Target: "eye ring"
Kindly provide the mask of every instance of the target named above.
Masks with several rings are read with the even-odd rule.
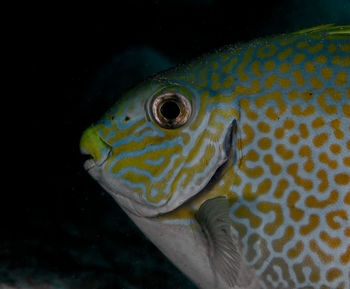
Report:
[[[151,110],[153,117],[155,121],[160,127],[170,129],[174,129],[182,126],[187,123],[191,115],[192,111],[192,107],[190,101],[184,96],[178,93],[170,92],[166,92],[155,97],[151,105]]]

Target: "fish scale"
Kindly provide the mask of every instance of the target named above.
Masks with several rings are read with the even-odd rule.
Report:
[[[223,196],[229,202],[228,213],[233,234],[237,240],[236,248],[243,267],[254,272],[259,288],[350,288],[350,27],[326,25],[295,33],[255,41],[235,47],[227,47],[157,76],[128,93],[94,126],[83,135],[81,147],[99,159],[105,160],[99,169],[111,175],[100,173],[93,175],[112,195],[121,194],[123,198],[115,197],[124,209],[142,215],[162,224],[184,226],[201,235],[204,226],[213,226],[195,218],[198,211],[213,210],[214,206],[202,206],[207,201]],[[188,124],[177,129],[166,129],[158,127],[144,111],[151,96],[163,91],[185,94],[193,104],[193,112]],[[221,272],[217,261],[212,261],[208,253],[214,275],[221,280],[217,288],[250,288],[247,280],[236,281],[238,273],[232,271],[232,278]],[[229,123],[234,131],[230,149],[218,145],[226,142]],[[104,143],[93,141],[92,130]],[[198,286],[200,281],[188,274]],[[222,250],[214,246],[213,254]],[[131,207],[124,202],[138,203]],[[209,239],[214,237],[209,227]],[[137,209],[141,202],[145,206]]]

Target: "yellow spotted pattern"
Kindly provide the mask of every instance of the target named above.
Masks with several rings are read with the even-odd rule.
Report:
[[[237,125],[232,149],[234,157],[232,163],[217,182],[207,192],[197,195],[190,195],[179,208],[161,216],[158,220],[192,224],[194,215],[205,200],[218,196],[226,196],[230,203],[230,214],[235,234],[239,239],[239,249],[243,262],[254,270],[262,288],[309,288],[322,289],[350,288],[350,31],[350,27],[324,26],[296,33],[257,41],[235,48],[229,47],[199,59],[190,64],[162,74],[154,79],[150,88],[136,91],[137,98],[118,103],[118,108],[110,112],[98,126],[102,139],[113,148],[111,156],[103,166],[139,194],[140,198],[149,205],[157,208],[189,188],[194,194],[207,175],[213,175],[218,166],[215,162],[222,152],[219,148],[227,132],[227,126],[235,120]],[[161,129],[145,116],[137,118],[144,113],[145,103],[152,93],[169,84],[184,87],[183,94],[190,94],[196,109],[189,123],[183,127],[173,130]],[[129,123],[122,123],[125,115],[134,116]]]

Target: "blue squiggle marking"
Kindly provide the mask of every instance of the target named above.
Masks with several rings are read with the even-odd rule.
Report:
[[[164,141],[163,143],[150,145],[140,150],[134,151],[130,151],[119,154],[115,159],[111,162],[109,171],[119,160],[126,158],[133,157],[137,157],[149,152],[171,147],[172,146],[179,145],[183,146],[183,142],[182,138],[178,137],[178,138],[168,141]]]
[[[117,173],[114,173],[113,176],[115,177],[119,177],[128,172],[132,172],[138,175],[142,175],[147,177],[152,180],[153,179],[155,178],[153,176],[149,171],[138,168],[131,166],[133,167],[126,167],[122,169]]]
[[[153,123],[149,122],[146,122],[145,124],[135,129],[134,133],[138,133],[141,130],[145,128],[151,128],[155,133],[157,135],[161,137],[164,137],[164,132],[156,127]]]
[[[122,178],[119,180],[124,183],[131,188],[140,188],[142,191],[144,195],[146,191],[146,187],[145,184],[141,183],[134,183]]]
[[[153,159],[146,159],[145,162],[146,163],[150,165],[154,165],[155,166],[159,165],[163,163],[165,158],[163,156],[161,157],[160,158],[155,160]]]
[[[142,135],[137,137],[133,135],[131,135],[128,137],[114,143],[112,145],[113,148],[117,147],[117,146],[132,142],[132,141],[139,142],[140,142],[145,138],[149,136],[154,136],[154,133],[152,132],[147,132],[143,134]]]

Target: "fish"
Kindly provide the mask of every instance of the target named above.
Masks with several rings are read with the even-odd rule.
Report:
[[[255,40],[245,43],[226,46],[181,65],[150,77],[121,96],[116,102],[99,120],[84,131],[80,141],[80,151],[90,157],[84,164],[85,169],[113,198],[140,229],[198,288],[207,289],[249,288],[278,289],[315,288],[350,289],[350,27],[328,24],[299,31]]]

